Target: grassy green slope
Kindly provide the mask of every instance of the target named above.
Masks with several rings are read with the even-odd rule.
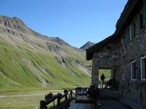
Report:
[[[69,57],[65,57],[65,64],[67,67],[67,69],[60,65],[57,60],[53,55],[48,54],[35,51],[24,47],[20,47],[19,49],[1,40],[0,41],[0,84],[1,92],[8,91],[19,91],[26,90],[55,89],[73,88],[77,86],[89,85],[90,83],[90,77],[84,73],[78,67],[74,60],[70,63],[69,61],[73,58]],[[82,58],[82,56],[80,56],[75,53],[74,55],[78,56],[76,57],[78,58]]]

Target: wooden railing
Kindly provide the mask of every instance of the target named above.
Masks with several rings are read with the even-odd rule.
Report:
[[[56,95],[55,95],[51,98],[47,100],[41,100],[40,103],[40,109],[49,109],[48,108],[47,105],[50,105],[48,104],[53,103],[53,106],[49,108],[50,109],[67,109],[68,107],[69,102],[72,100],[75,95],[76,94],[72,91],[74,90],[68,90],[70,91],[64,90],[64,94],[59,93]],[[56,99],[57,101],[57,102],[55,105],[54,102]]]

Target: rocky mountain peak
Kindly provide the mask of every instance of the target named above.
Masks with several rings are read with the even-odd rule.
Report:
[[[79,48],[85,50],[94,45],[95,43],[89,41],[82,46]]]
[[[16,17],[11,18],[4,16],[0,16],[0,25],[2,25],[6,27],[12,28],[23,32],[28,30],[27,26],[23,23],[23,21]]]

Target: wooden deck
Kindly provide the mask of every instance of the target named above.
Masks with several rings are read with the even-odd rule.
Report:
[[[95,105],[90,103],[75,103],[71,105],[68,109],[95,109]]]
[[[94,103],[95,99],[93,99],[93,98],[86,95],[78,95],[76,98],[76,103]]]
[[[94,99],[91,97],[87,96],[87,89],[79,89],[78,91],[77,89],[76,96],[75,100],[72,100],[68,109],[95,109],[95,99]]]

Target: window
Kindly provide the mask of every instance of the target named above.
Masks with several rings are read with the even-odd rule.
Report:
[[[136,25],[134,21],[129,27],[129,39],[130,41],[135,37],[136,33]]]
[[[128,43],[130,39],[130,34],[129,29],[128,27],[125,31],[125,38]]]
[[[136,61],[132,61],[131,64],[131,80],[136,80]]]
[[[146,80],[146,56],[144,57],[142,57],[141,60],[141,78],[142,80]]]
[[[140,14],[140,19],[139,24],[140,22],[139,27],[140,25],[140,31],[143,27],[143,14]]]
[[[132,38],[134,38],[136,34],[136,25],[134,21],[132,24],[132,31],[131,29]]]
[[[131,42],[132,39],[132,26],[130,24],[129,31],[129,38]]]

